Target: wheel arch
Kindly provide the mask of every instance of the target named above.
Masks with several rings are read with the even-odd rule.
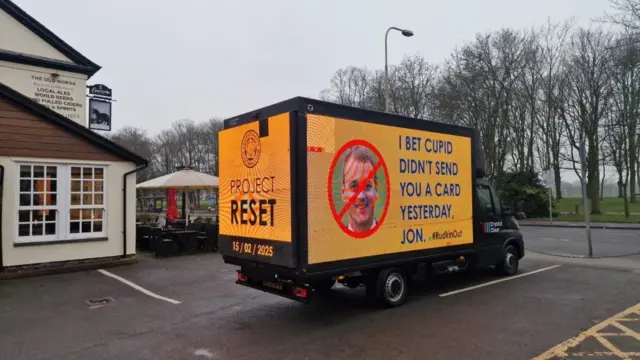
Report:
[[[524,244],[522,240],[522,238],[514,237],[510,237],[505,240],[505,241],[503,245],[503,252],[509,246],[513,246],[516,250],[518,254],[519,259],[522,259],[524,256]]]

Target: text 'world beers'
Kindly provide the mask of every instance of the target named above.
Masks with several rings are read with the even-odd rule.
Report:
[[[275,219],[274,210],[277,203],[276,199],[268,198],[270,194],[275,193],[275,176],[270,176],[266,177],[260,177],[231,180],[229,184],[232,196],[235,198],[231,200],[231,224],[267,226],[274,226]]]

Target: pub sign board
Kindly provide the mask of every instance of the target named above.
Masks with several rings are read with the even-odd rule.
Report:
[[[90,95],[107,98],[112,98],[112,89],[103,84],[96,84],[88,86]]]
[[[111,131],[112,109],[112,104],[110,101],[102,100],[95,98],[89,98],[89,128],[93,130]]]

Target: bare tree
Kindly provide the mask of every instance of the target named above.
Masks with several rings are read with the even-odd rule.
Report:
[[[611,50],[612,65],[610,69],[610,76],[614,91],[613,102],[615,121],[609,123],[612,136],[611,142],[616,152],[615,166],[621,182],[623,169],[631,179],[629,187],[632,202],[636,201],[636,191],[635,180],[637,168],[638,155],[638,117],[640,109],[640,45],[631,38],[627,32],[619,36]],[[625,155],[627,159],[620,159],[621,154]],[[628,170],[621,167],[628,165]],[[625,191],[627,185],[625,181]]]
[[[611,13],[605,13],[603,19],[614,24],[622,26],[625,30],[633,32],[640,30],[640,0],[609,0],[612,7],[617,12]]]
[[[586,167],[588,190],[588,195],[591,200],[591,214],[600,214],[599,179],[600,167],[600,125],[609,105],[612,89],[608,74],[609,61],[608,50],[612,42],[612,34],[598,28],[594,29],[579,28],[571,37],[567,65],[566,92],[568,96],[561,113],[565,123],[571,148],[570,153],[571,160],[577,173],[574,152],[578,150],[581,142],[585,142],[587,150],[586,159]]]
[[[394,110],[399,114],[424,119],[433,119],[432,108],[434,87],[437,80],[437,67],[430,64],[422,57],[418,55],[403,58],[399,66],[395,67],[393,72],[394,76],[395,90],[393,101]]]
[[[223,123],[221,119],[213,118],[200,125],[200,129],[202,136],[202,144],[204,147],[203,152],[205,155],[204,163],[201,169],[218,177],[219,165],[219,150],[220,152],[218,137],[219,133],[223,128]]]
[[[346,105],[358,107],[366,108],[370,90],[371,82],[373,74],[365,68],[360,68],[352,66],[337,70],[331,79],[329,87],[321,92],[321,98],[325,100],[331,101]]]
[[[625,117],[624,112],[624,99],[616,99],[614,107],[605,121],[604,142],[608,148],[610,155],[610,162],[614,167],[618,176],[618,183],[619,197],[624,199],[625,216],[629,218],[629,201],[627,189],[630,176],[629,148],[628,143],[629,137],[627,133],[627,127],[622,118]]]
[[[148,160],[153,158],[153,147],[154,145],[146,130],[141,128],[126,126],[107,136],[111,140],[129,150]],[[154,176],[152,166],[146,169],[137,173],[137,178],[138,182],[146,181]]]
[[[509,29],[504,29],[491,34],[478,34],[474,42],[467,44],[453,53],[450,60],[446,62],[436,98],[437,110],[447,121],[474,127],[480,131],[486,158],[487,173],[494,175],[504,169],[509,155],[514,147],[510,136],[515,129],[520,129],[519,125],[513,121],[513,103],[518,95],[518,86],[521,81],[527,54],[525,45],[527,40],[524,33]]]
[[[559,115],[558,104],[564,104],[564,93],[560,88],[563,71],[564,59],[566,54],[565,50],[567,39],[573,24],[573,18],[563,23],[552,24],[550,20],[541,32],[541,65],[543,74],[542,99],[544,115],[538,118],[538,123],[541,130],[542,140],[544,144],[544,153],[539,157],[548,159],[543,164],[543,168],[551,169],[554,175],[555,193],[558,199],[562,199],[561,176],[561,169],[562,165],[561,154],[562,150],[566,145],[564,123]]]
[[[536,169],[535,142],[539,139],[536,135],[539,122],[538,119],[541,114],[541,105],[539,99],[543,84],[542,63],[542,49],[539,40],[539,34],[533,31],[524,34],[522,72],[518,79],[512,103],[514,114],[510,127],[516,145],[512,154],[519,170],[532,170]],[[544,161],[537,161],[544,165]]]

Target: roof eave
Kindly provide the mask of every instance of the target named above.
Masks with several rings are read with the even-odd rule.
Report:
[[[74,73],[83,74],[90,78],[102,68],[100,67],[89,67],[72,63],[39,57],[35,57],[30,55],[0,50],[0,60],[15,63],[63,71]]]
[[[45,41],[76,64],[92,70],[87,73],[90,77],[98,71],[101,67],[83,55],[56,35],[45,26],[27,13],[10,0],[0,0],[0,9],[4,11]]]

